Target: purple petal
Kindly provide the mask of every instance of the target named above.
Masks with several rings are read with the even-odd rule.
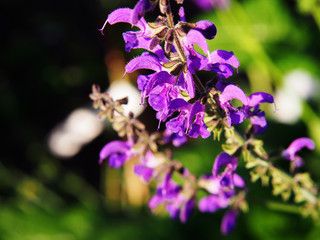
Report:
[[[308,148],[309,150],[313,150],[315,149],[315,145],[313,141],[311,139],[303,137],[304,138],[299,138],[293,141],[286,150],[283,151],[282,156],[288,159],[289,160],[293,160],[295,156],[296,152],[297,152],[303,148],[304,147]]]
[[[249,107],[253,107],[257,106],[262,103],[273,103],[274,101],[273,96],[267,93],[263,92],[258,92],[251,94],[248,98],[248,105]]]
[[[168,142],[172,141],[172,143],[175,147],[179,147],[180,146],[186,142],[187,142],[187,138],[185,134],[184,134],[181,136],[171,131],[170,129],[166,128],[166,130],[164,132],[165,135],[163,139],[164,143],[170,143]]]
[[[185,44],[188,46],[188,45],[192,45],[195,44],[199,46],[203,51],[206,55],[207,53],[208,55],[209,51],[208,45],[205,38],[202,34],[202,33],[196,30],[191,29],[188,33],[186,37],[184,37]]]
[[[221,105],[223,105],[227,102],[232,99],[237,99],[243,103],[245,105],[247,105],[248,100],[247,97],[243,91],[238,87],[234,85],[229,85],[225,87],[225,88],[221,94],[219,98]]]
[[[192,198],[183,205],[180,212],[180,219],[182,222],[186,222],[192,213],[193,210],[195,205],[195,200]]]
[[[150,105],[154,110],[158,111],[163,110],[167,110],[168,107],[166,106],[168,105],[167,100],[167,90],[165,86],[163,86],[159,85],[154,88],[153,89],[150,94],[149,97],[148,101]]]
[[[213,6],[211,2],[211,0],[193,0],[201,9],[206,10],[210,10],[214,7]]]
[[[214,72],[217,72],[219,78],[226,78],[224,79],[228,78],[233,75],[234,71],[234,70],[231,65],[223,63],[218,63],[220,64],[215,64],[213,65],[211,70]]]
[[[150,168],[146,167],[142,165],[135,165],[134,168],[134,173],[142,177],[142,178],[145,182],[149,182],[153,174],[153,172],[154,170]]]
[[[202,70],[210,71],[212,70],[210,66],[208,66],[208,58],[199,53],[194,51],[193,53],[188,55],[187,58],[188,68],[195,72],[195,70],[193,69]]]
[[[222,220],[221,228],[221,232],[224,234],[230,233],[234,229],[236,221],[238,214],[239,213],[235,210],[229,210],[224,216]]]
[[[133,72],[138,69],[149,69],[154,71],[157,72],[161,70],[161,64],[156,57],[149,55],[143,55],[133,59],[127,64],[125,68],[126,72],[130,73]]]
[[[173,146],[178,147],[179,147],[185,143],[186,143],[188,139],[187,138],[185,134],[181,136],[177,134],[174,134],[174,136],[172,140],[172,142]]]
[[[126,142],[120,141],[112,141],[105,145],[101,150],[99,154],[100,158],[99,163],[102,163],[103,160],[107,158],[110,154],[118,152],[121,153],[123,153],[129,150],[130,148]]]
[[[188,134],[189,137],[194,138],[198,138],[198,137],[200,134],[203,139],[204,137],[204,139],[209,137],[210,136],[210,132],[207,129],[206,125],[204,124],[199,124],[193,123],[190,128],[190,130]]]
[[[229,206],[229,199],[222,196],[211,195],[206,197],[201,198],[198,204],[198,207],[201,212],[214,212],[222,208],[225,208]]]
[[[207,130],[207,126],[205,125],[203,121],[205,114],[205,106],[198,101],[193,104],[192,109],[188,118],[189,118],[188,122],[188,126],[191,126],[188,135],[193,138],[197,138],[200,134],[203,138],[206,138],[210,136],[210,132]]]
[[[233,173],[233,182],[236,187],[243,188],[245,187],[245,182],[242,177],[235,173],[234,175]]]
[[[116,153],[112,153],[109,158],[109,161],[108,162],[110,167],[115,168],[120,168],[128,158],[129,156],[125,154],[121,153],[123,154]]]
[[[180,7],[179,11],[180,21],[185,22],[186,22],[185,13],[184,8],[182,7]]]
[[[125,32],[122,34],[125,42],[125,49],[128,53],[131,49],[136,49],[141,48],[146,49],[151,51],[151,45],[152,39],[143,37],[140,32],[139,32],[127,31],[129,32]]]
[[[243,122],[245,118],[245,114],[241,111],[239,111],[231,113],[228,117],[229,117],[228,122],[229,126],[231,126],[231,124],[235,124],[235,125],[239,124]]]
[[[224,63],[229,64],[235,68],[238,68],[240,64],[237,58],[234,56],[233,52],[229,52],[224,50],[215,50],[217,51],[213,51],[210,55],[210,60],[209,62],[213,64],[218,63]]]
[[[148,205],[151,210],[155,208],[163,202],[163,198],[158,195],[154,195],[150,200]]]
[[[187,73],[183,73],[184,80],[186,84],[186,89],[188,93],[190,98],[193,98],[195,95],[195,89],[192,75],[189,70]]]
[[[308,148],[309,150],[313,150],[315,149],[315,145],[313,141],[311,139],[303,137],[304,138],[299,138],[293,141],[287,149],[287,151],[294,154],[295,153],[304,147]]]
[[[146,96],[148,96],[151,90],[155,87],[161,84],[167,83],[173,85],[174,85],[176,81],[176,77],[175,77],[171,75],[167,72],[166,71],[162,71],[154,74],[146,86],[146,88],[145,93],[146,91]]]
[[[147,84],[152,76],[153,74],[149,75],[139,75],[137,79],[137,83],[138,87],[139,90],[143,91],[147,85]]]
[[[222,91],[224,90],[226,86],[231,85],[233,85],[233,83],[229,81],[224,81],[220,78],[218,78],[218,82],[216,84],[217,91],[218,89],[220,92],[224,92]]]
[[[133,23],[137,23],[144,14],[152,9],[153,5],[147,0],[140,0],[135,6],[133,10],[132,17],[132,21]]]
[[[178,205],[174,202],[175,203],[169,203],[166,205],[166,209],[168,212],[171,218],[175,219],[179,216],[180,210],[180,206]]]
[[[196,30],[197,30],[202,33],[203,36],[207,39],[213,39],[216,35],[217,31],[216,27],[212,22],[205,20],[204,20],[196,23],[195,31]]]
[[[169,107],[172,112],[177,111],[190,111],[192,105],[184,100],[185,99],[175,99],[171,101]]]
[[[174,133],[178,134],[179,136],[183,136],[185,131],[186,125],[183,117],[182,121],[179,117],[171,119],[167,122],[166,123],[166,128],[173,132]]]
[[[250,117],[250,121],[254,128],[254,133],[257,134],[263,134],[267,128],[267,122],[265,118],[265,113],[263,112],[261,112],[255,115]]]
[[[231,164],[233,170],[235,170],[237,166],[238,162],[238,159],[235,157],[233,157],[228,154],[223,152],[224,153],[219,154],[216,159],[213,166],[213,171],[212,169],[213,176],[217,176],[217,175],[219,171],[222,167],[228,165],[226,164]]]
[[[121,22],[128,23],[141,29],[145,31],[148,27],[147,23],[143,18],[138,21],[134,22],[132,17],[134,12],[132,9],[128,8],[119,8],[109,14],[107,19],[104,23],[101,29],[98,30],[102,32],[103,35],[103,31],[105,27],[107,24],[108,23],[111,25]]]
[[[229,4],[230,1],[228,0],[194,0],[194,1],[201,9],[206,10],[211,10],[216,7],[218,7],[222,9],[226,8]]]
[[[202,112],[204,113],[205,107],[205,106],[198,101],[196,101],[193,105],[190,113],[189,120],[189,125],[191,125],[194,119],[194,116],[199,113]]]
[[[112,25],[121,22],[133,24],[132,20],[132,16],[133,10],[129,8],[121,8],[117,9],[108,15],[107,22]]]

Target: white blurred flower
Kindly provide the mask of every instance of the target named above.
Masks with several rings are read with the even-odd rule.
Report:
[[[276,106],[276,110],[272,117],[279,122],[288,124],[292,124],[298,121],[302,113],[302,101],[309,99],[313,97],[317,94],[319,87],[316,80],[308,73],[302,70],[294,70],[285,76],[284,80],[284,84],[282,88],[276,91],[274,98]],[[272,108],[273,112],[275,110]]]
[[[145,107],[141,106],[141,102],[140,91],[138,91],[138,89],[128,82],[124,80],[117,80],[112,82],[108,90],[107,91],[114,100],[120,99],[123,98],[128,97],[128,104],[124,105],[122,105],[124,109],[126,116],[129,112],[133,113],[135,117],[139,116],[143,111]]]

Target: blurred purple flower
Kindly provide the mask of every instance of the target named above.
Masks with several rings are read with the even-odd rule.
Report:
[[[233,209],[231,210],[229,210],[224,216],[222,220],[221,227],[221,231],[223,234],[227,234],[233,231],[233,230],[235,226],[236,220],[238,215],[238,211]]]
[[[134,173],[139,176],[140,176],[143,181],[145,182],[149,182],[153,175],[154,170],[151,168],[147,167],[143,165],[135,165],[134,168]]]
[[[160,204],[164,204],[171,218],[177,218],[179,217],[182,222],[185,222],[189,217],[193,210],[195,203],[194,197],[189,197],[182,192],[183,188],[174,182],[171,177],[171,173],[167,173],[164,179],[158,186],[155,195],[150,199],[149,204],[149,208],[152,210],[159,206]],[[185,170],[183,174],[187,176],[189,171]]]
[[[292,161],[295,167],[301,167],[303,164],[303,159],[299,156],[295,154],[304,147],[308,148],[309,150],[313,150],[315,149],[315,145],[313,141],[311,139],[303,137],[304,138],[299,138],[295,140],[290,144],[288,148],[282,151],[282,155],[284,158],[289,160]]]
[[[135,153],[133,151],[131,148],[133,145],[133,143],[129,141],[123,142],[125,141],[119,141],[118,140],[110,142],[103,147],[100,152],[100,158],[99,163],[101,164],[104,160],[105,159],[109,157],[109,163],[110,167],[116,168],[120,168],[124,163],[126,161],[132,157],[133,157]]]
[[[223,195],[211,195],[201,198],[198,204],[198,207],[201,212],[214,212],[220,209],[228,207],[230,203],[230,199],[227,197]]]
[[[134,166],[134,173],[139,176],[141,177],[144,182],[149,182],[150,180],[153,176],[155,168],[156,168],[163,163],[163,160],[161,158],[157,158],[149,149],[144,155],[141,155],[139,159],[140,163]]]
[[[170,129],[166,128],[164,132],[164,137],[163,139],[164,143],[168,143],[172,141],[172,143],[175,147],[179,147],[180,146],[186,142],[187,142],[187,138],[185,134],[184,134],[181,136],[178,134],[171,131]]]
[[[206,10],[210,10],[216,7],[223,9],[227,7],[229,5],[230,1],[231,0],[194,0],[194,1],[201,9]]]
[[[235,193],[234,187],[238,187],[242,188],[246,185],[243,180],[240,176],[235,173],[238,163],[238,159],[235,157],[233,157],[226,153],[222,153],[217,156],[214,164],[211,176],[203,176],[201,180],[203,186],[211,195],[202,198],[199,202],[198,206],[200,211],[205,212],[214,212],[222,208],[228,207],[230,203],[230,199]]]

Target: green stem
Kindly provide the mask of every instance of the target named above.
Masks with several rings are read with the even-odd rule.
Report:
[[[297,214],[301,214],[301,210],[299,206],[291,204],[280,203],[278,202],[270,201],[266,201],[265,203],[268,208],[272,210],[280,211],[284,212]]]
[[[256,158],[256,163],[257,163],[256,167],[259,166],[265,167],[266,168],[270,170],[277,171],[283,181],[285,181],[291,185],[293,185],[296,183],[295,182],[294,178],[285,172],[273,165],[270,161],[262,159],[263,158],[257,157]],[[300,193],[303,195],[307,202],[308,202],[312,204],[317,204],[318,200],[317,196],[311,192],[307,189],[303,187],[298,184],[296,184],[296,187],[299,188]],[[241,140],[242,141],[238,141],[239,145],[240,143],[243,148],[245,142],[244,140],[239,133],[235,130],[233,130],[236,137],[237,138]],[[251,155],[251,150],[250,153]]]
[[[265,167],[266,167],[269,169],[271,169],[276,170],[283,180],[293,185],[295,182],[294,178],[285,172],[280,169],[276,167],[272,164],[264,160],[260,159],[258,161],[258,165]],[[307,201],[313,204],[316,204],[318,201],[317,197],[312,193],[310,191],[303,187],[298,185],[300,192],[305,198]]]

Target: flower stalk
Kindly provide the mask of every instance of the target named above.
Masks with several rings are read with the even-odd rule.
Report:
[[[151,74],[139,75],[137,80],[138,88],[141,92],[142,104],[148,103],[157,113],[156,118],[166,127],[164,132],[147,133],[145,126],[132,115],[126,116],[121,105],[126,103],[128,99],[114,100],[106,93],[101,93],[99,87],[93,86],[93,92],[90,96],[96,109],[100,110],[98,114],[102,119],[107,118],[113,123],[113,127],[123,139],[107,143],[100,152],[100,164],[107,159],[110,166],[118,168],[135,156],[140,162],[134,166],[134,172],[146,183],[153,181],[157,184],[156,191],[149,201],[149,208],[154,212],[163,205],[171,218],[178,218],[183,222],[187,221],[196,205],[201,212],[215,212],[221,209],[228,209],[222,220],[221,230],[224,234],[232,231],[239,213],[248,209],[246,199],[247,185],[242,177],[236,173],[239,162],[243,159],[246,167],[250,171],[252,183],[260,179],[263,185],[272,184],[274,195],[280,195],[287,202],[292,195],[295,203],[300,204],[301,213],[316,218],[319,210],[318,192],[308,173],[295,173],[303,163],[303,159],[296,154],[302,148],[314,149],[313,141],[305,137],[296,140],[277,157],[291,161],[291,175],[277,168],[263,147],[263,141],[254,138],[258,134],[263,134],[268,126],[264,111],[259,107],[263,103],[274,104],[273,96],[264,92],[257,92],[248,96],[241,88],[226,79],[233,75],[240,64],[232,51],[216,50],[210,52],[207,41],[215,38],[216,28],[212,22],[206,20],[188,24],[185,19],[183,5],[179,11],[180,21],[175,24],[169,0],[148,1],[150,0],[140,0],[133,9],[121,8],[110,13],[102,29],[108,24],[112,25],[121,22],[126,22],[140,29],[123,33],[126,51],[138,48],[147,50],[141,55],[131,60],[125,67],[126,74],[142,69],[151,70]],[[202,176],[197,176],[193,174],[174,158],[170,150],[159,151],[166,144],[172,143],[175,147],[179,147],[191,138],[208,138],[213,132],[214,140],[219,139],[223,131],[226,139],[221,144],[223,152],[216,156],[210,173]],[[147,12],[152,10],[157,2],[159,4],[161,15],[157,17],[155,22],[147,23],[143,16]],[[245,121],[251,121],[243,137],[236,131],[234,126],[239,125]],[[196,73],[201,71],[207,71],[215,76],[210,79],[200,79]],[[203,191],[207,194],[197,202],[199,191]],[[194,45],[198,45],[203,51],[204,55],[195,50]],[[175,0],[179,5],[184,3],[180,0]],[[238,100],[238,105],[234,105],[234,99]],[[269,205],[279,207],[280,205]]]

